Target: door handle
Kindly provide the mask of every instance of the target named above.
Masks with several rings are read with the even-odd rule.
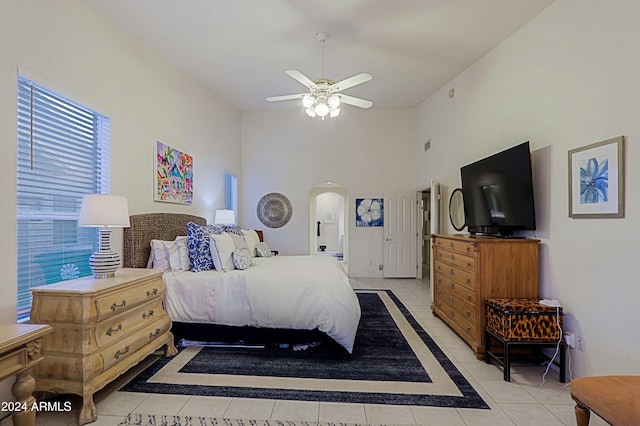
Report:
[[[392,241],[392,239],[388,237],[386,237],[385,236],[384,241]]]

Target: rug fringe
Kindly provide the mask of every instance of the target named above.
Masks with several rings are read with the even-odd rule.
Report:
[[[117,426],[386,426],[384,425],[377,425],[353,423],[317,422],[278,420],[235,419],[223,418],[212,418],[191,416],[171,415],[159,415],[135,413],[131,413]]]

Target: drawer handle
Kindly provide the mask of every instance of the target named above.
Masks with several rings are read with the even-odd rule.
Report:
[[[467,317],[470,317],[471,313],[472,312],[468,309],[466,312]]]
[[[466,278],[466,283],[469,284],[471,283],[471,279],[470,278]]]
[[[127,354],[129,351],[129,345],[125,346],[125,349],[122,353],[119,349],[114,355],[114,358],[118,360],[121,356]]]
[[[454,247],[454,243],[452,242],[450,242],[450,247],[453,248]]]
[[[150,309],[148,313],[144,312],[143,311],[142,318],[145,319],[148,317],[152,317],[154,313],[154,311]]]
[[[467,295],[467,300],[471,301],[472,300],[472,296],[469,292]]]
[[[149,339],[152,339],[156,337],[160,334],[160,330],[158,327],[155,331],[155,334],[154,332],[150,332],[149,335]]]
[[[471,327],[469,326],[467,326],[466,331],[468,333],[470,333],[471,329]]]
[[[126,300],[123,299],[120,305],[119,305],[114,302],[111,306],[111,310],[115,312],[118,308],[122,308],[126,306]]]
[[[151,291],[147,291],[147,297],[153,296],[157,295],[158,291],[158,290],[159,289],[155,288]]]
[[[450,256],[450,260],[453,261],[455,261],[455,255],[451,254]]]
[[[455,283],[451,282],[450,283],[450,287],[451,289],[455,289]]]
[[[455,316],[455,312],[453,311],[451,311],[451,317],[454,318]]]
[[[112,334],[118,331],[121,331],[122,329],[122,325],[120,322],[117,327],[115,329],[111,327],[107,330],[106,335],[111,336],[112,336]]]
[[[449,296],[450,301],[453,305],[454,299],[454,297],[453,296]]]
[[[450,269],[450,271],[449,271],[451,275],[454,275],[455,274],[455,270],[454,269]]]
[[[470,247],[466,247],[466,251],[468,255],[471,251],[471,248]]]
[[[472,263],[471,262],[467,262],[467,268],[471,268],[472,267]]]

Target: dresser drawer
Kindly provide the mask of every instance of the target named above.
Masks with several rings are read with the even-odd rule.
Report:
[[[143,283],[134,287],[132,287],[103,296],[96,298],[97,318],[98,321],[121,313],[127,311],[136,306],[154,299],[161,299],[164,295],[164,285],[160,277]]]
[[[110,344],[133,331],[145,326],[158,318],[162,310],[162,300],[157,298],[152,301],[137,308],[124,312],[117,316],[108,319],[96,325],[95,333],[96,343],[99,348],[106,346]]]
[[[130,355],[135,353],[143,347],[165,333],[170,329],[171,322],[168,317],[164,317],[157,320],[131,335],[125,337],[116,342],[112,345],[100,351],[103,361],[105,371],[121,361]]]
[[[460,316],[470,323],[474,325],[477,323],[477,311],[476,306],[459,297],[458,295],[450,291],[445,287],[441,287],[436,284],[436,298],[440,301],[442,301],[442,306],[445,306],[449,308],[453,308],[457,313],[456,315]]]
[[[445,277],[468,286],[475,289],[476,284],[475,275],[475,271],[466,271],[455,265],[447,264],[440,260],[436,260],[435,265],[435,271]]]
[[[469,287],[465,285],[459,283],[445,275],[440,273],[436,273],[435,281],[439,287],[444,287],[450,291],[454,293],[460,298],[474,305],[476,304],[476,294],[475,289]]]
[[[470,256],[462,255],[458,253],[452,251],[444,250],[437,250],[437,259],[444,262],[457,266],[464,270],[473,271],[475,270],[475,258]]]
[[[444,249],[452,251],[465,255],[472,255],[475,251],[475,243],[473,242],[454,240],[439,238],[437,238],[435,243],[436,247],[440,249]]]

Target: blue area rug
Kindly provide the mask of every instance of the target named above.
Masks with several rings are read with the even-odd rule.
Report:
[[[336,344],[326,343],[303,350],[293,350],[293,346],[270,345],[264,348],[216,346],[190,347],[185,349],[175,358],[161,358],[123,387],[121,391],[155,393],[336,402],[471,408],[489,408],[480,396],[393,293],[389,290],[357,291],[362,313],[353,353],[349,354]]]

